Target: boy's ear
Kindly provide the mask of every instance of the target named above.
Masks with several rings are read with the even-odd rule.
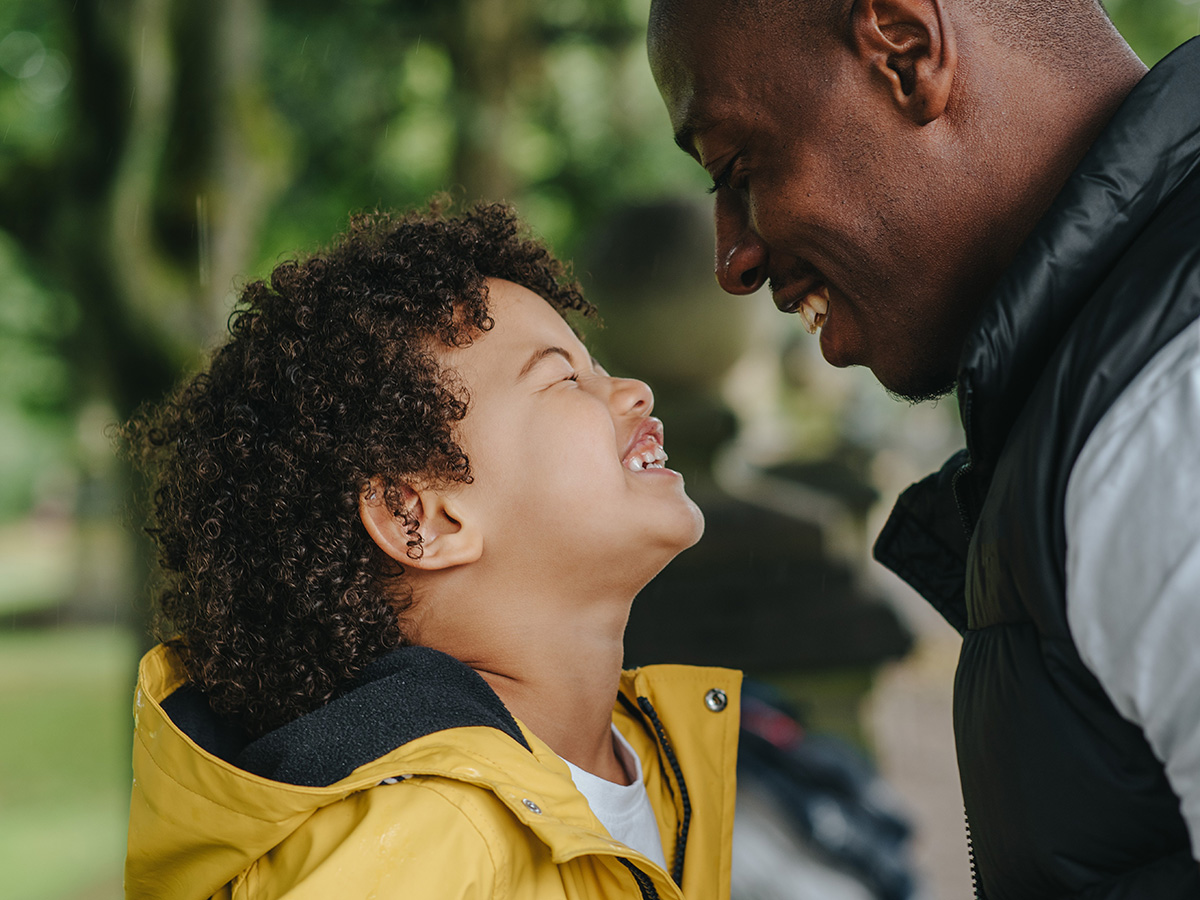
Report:
[[[886,82],[896,106],[918,125],[925,125],[941,117],[947,106],[957,70],[957,58],[954,33],[940,0],[859,0],[854,9],[852,27],[853,40],[858,52]]]
[[[481,532],[461,516],[453,492],[413,487],[404,483],[398,486],[404,513],[395,511],[387,503],[384,489],[374,478],[360,495],[359,504],[360,518],[372,540],[385,554],[404,566],[426,571],[434,571],[475,562],[482,555],[483,544]],[[420,543],[413,542],[419,534]]]

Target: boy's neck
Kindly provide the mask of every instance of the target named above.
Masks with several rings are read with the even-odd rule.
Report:
[[[444,590],[417,600],[406,619],[413,642],[446,652],[474,669],[486,680],[512,714],[557,754],[582,769],[610,781],[626,785],[629,781],[612,745],[611,722],[623,661],[623,635],[634,593],[620,591],[609,597],[538,596],[534,586],[524,586],[517,592],[491,590],[472,596],[452,596]]]
[[[611,730],[613,707],[617,693],[623,655],[623,641],[617,638],[575,636],[571,642],[549,640],[536,650],[536,657],[515,661],[513,665],[479,664],[473,666],[495,691],[512,714],[560,756],[586,771],[612,782],[625,784],[629,781],[615,752]]]

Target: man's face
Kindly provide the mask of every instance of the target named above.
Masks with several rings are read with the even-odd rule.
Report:
[[[651,36],[651,65],[679,143],[714,177],[717,279],[731,294],[751,293],[767,282],[780,309],[805,316],[811,326],[819,324],[823,356],[835,366],[867,365],[888,390],[917,399],[945,392],[952,385],[962,344],[989,266],[976,255],[981,242],[969,178],[946,183],[949,136],[941,120],[921,126],[902,113],[881,81],[873,78],[847,38],[791,27],[768,27],[735,13],[705,11],[712,0],[695,0],[686,14]]]
[[[652,417],[653,396],[644,382],[610,376],[592,357],[568,325],[546,301],[525,287],[492,278],[488,283],[493,328],[466,348],[444,351],[442,360],[463,378],[470,396],[470,410],[459,427],[459,439],[472,464],[473,482],[461,488],[464,500],[485,533],[485,549],[518,570],[547,573],[565,579],[574,574],[593,580],[641,572],[647,580],[675,555],[698,540],[704,524],[697,506],[686,496],[682,477],[665,463],[662,423]]]

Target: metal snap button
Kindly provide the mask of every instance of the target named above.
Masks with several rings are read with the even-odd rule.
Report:
[[[528,798],[524,798],[522,802],[531,811],[536,814],[542,814],[542,810],[538,805]]]
[[[719,712],[723,710],[727,707],[728,701],[726,693],[720,689],[715,688],[708,690],[705,696],[705,705],[710,711]]]

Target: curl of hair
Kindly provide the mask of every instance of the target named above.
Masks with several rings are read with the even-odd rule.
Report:
[[[540,243],[524,236],[511,209],[487,204],[455,217],[435,203],[428,212],[359,214],[327,250],[278,265],[267,279],[247,283],[230,320],[230,339],[215,351],[208,366],[157,406],[143,409],[120,429],[129,452],[153,479],[150,533],[157,544],[161,584],[155,599],[155,632],[178,650],[192,681],[206,693],[213,709],[256,737],[328,702],[370,661],[404,643],[401,615],[412,601],[400,566],[378,550],[359,520],[359,498],[369,486],[381,485],[392,512],[404,516],[398,485],[417,479],[426,484],[471,481],[470,463],[455,439],[455,424],[466,416],[469,398],[452,373],[438,366],[438,347],[464,347],[491,328],[485,278],[507,279],[538,293],[560,312],[593,312],[561,265]],[[419,540],[410,521],[410,555],[420,554]]]

